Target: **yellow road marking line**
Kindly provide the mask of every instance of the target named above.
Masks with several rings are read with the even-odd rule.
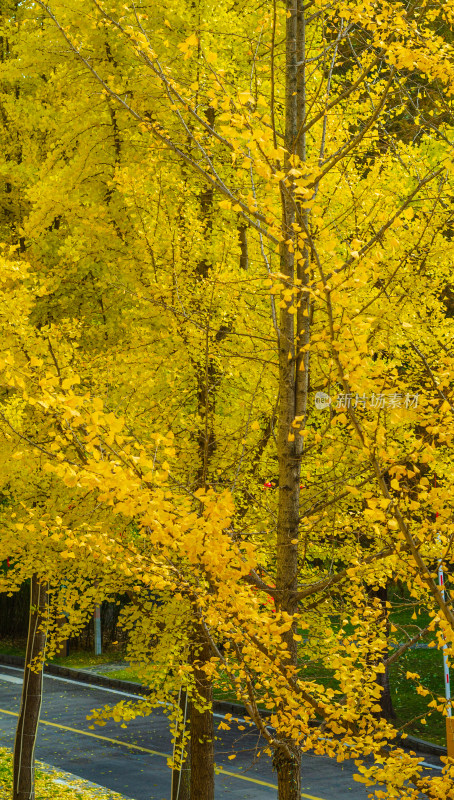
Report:
[[[114,739],[78,729],[47,721],[41,719],[39,724],[50,726],[82,735],[87,736],[118,745],[148,753],[157,756],[167,758],[171,757],[171,755],[119,740]],[[277,789],[276,785],[233,772],[225,770],[221,767],[215,767],[216,773],[230,776],[235,778],[271,788]],[[300,796],[306,800],[325,800],[323,798],[303,793]],[[19,717],[18,713],[0,709],[0,713],[6,714],[12,716]]]
[[[45,725],[50,726],[98,739],[112,743],[124,746],[128,748],[142,751],[151,754],[167,758],[170,757],[170,754],[164,753],[146,748],[119,740],[114,739],[89,732],[55,723],[41,719],[39,723],[41,725]],[[18,717],[18,713],[0,709],[0,712],[6,714]]]

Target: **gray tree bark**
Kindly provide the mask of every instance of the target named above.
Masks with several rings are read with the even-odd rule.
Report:
[[[193,644],[191,657],[197,693],[205,704],[211,704],[207,710],[199,710],[195,702],[191,703],[190,723],[191,737],[191,765],[190,788],[190,800],[214,800],[214,785],[215,781],[214,766],[214,724],[211,706],[212,698],[212,684],[200,666],[209,660],[211,653],[200,626],[196,622],[193,638]]]
[[[307,212],[301,211],[291,188],[282,192],[282,226],[283,240],[280,257],[280,270],[287,278],[287,288],[293,288],[298,278],[301,282],[300,305],[296,315],[289,313],[288,307],[294,304],[294,300],[281,310],[279,324],[279,395],[280,399],[278,433],[279,492],[278,504],[276,585],[278,606],[293,616],[297,611],[299,514],[300,474],[303,451],[303,438],[292,425],[297,416],[304,419],[307,408],[308,378],[308,353],[304,347],[309,341],[309,301],[303,287],[308,283],[309,255],[308,248],[299,246],[293,223],[297,223],[303,231],[307,223]],[[286,65],[285,172],[291,169],[295,155],[301,163],[305,161],[305,139],[300,130],[305,116],[305,20],[302,0],[287,0]],[[277,772],[279,800],[299,800],[301,793],[300,754],[289,739],[283,747],[274,752],[274,766]],[[297,644],[294,638],[296,631],[294,626],[284,637],[288,650],[288,663],[294,667],[297,663]],[[303,258],[296,261],[294,251],[302,252]]]
[[[34,769],[34,752],[42,700],[43,664],[47,636],[46,627],[47,599],[47,585],[38,582],[37,574],[33,574],[31,581],[29,628],[27,643],[21,704],[15,740],[13,760],[13,787],[12,800],[34,800],[35,796]],[[40,665],[38,669],[30,669],[36,663]]]
[[[171,800],[190,800],[190,786],[191,764],[190,742],[186,744],[186,757],[177,769],[172,769]],[[190,702],[186,690],[182,690],[180,694],[179,703],[182,719],[180,724],[179,733],[175,742],[174,751],[177,755],[181,750],[183,743],[183,737],[186,732],[189,725],[190,709]]]

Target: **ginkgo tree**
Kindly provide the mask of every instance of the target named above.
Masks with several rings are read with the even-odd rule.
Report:
[[[374,742],[371,731],[378,727],[367,711],[374,711],[381,693],[375,677],[382,665],[370,666],[366,680],[363,671],[354,668],[358,660],[380,650],[380,641],[376,640],[381,608],[370,606],[361,610],[362,583],[350,578],[348,584],[356,614],[353,650],[351,638],[343,631],[344,646],[340,647],[334,630],[326,646],[336,644],[333,666],[337,669],[343,692],[329,691],[312,680],[307,685],[287,668],[286,646],[281,638],[292,623],[290,615],[260,610],[260,599],[252,589],[249,578],[256,567],[253,545],[236,544],[230,533],[233,507],[228,497],[218,498],[199,490],[198,497],[205,509],[202,515],[191,509],[192,502],[176,498],[167,486],[167,463],[158,468],[135,442],[119,432],[110,414],[103,413],[98,402],[91,404],[86,397],[55,392],[55,380],[48,379],[42,396],[36,391],[32,401],[52,409],[54,419],[59,416],[69,438],[75,430],[77,450],[83,445],[86,463],[78,469],[65,446],[65,458],[58,458],[59,450],[50,446],[46,469],[60,476],[69,489],[78,487],[82,496],[94,490],[97,500],[111,508],[118,523],[111,522],[107,534],[105,518],[98,526],[84,522],[72,529],[60,519],[24,512],[25,522],[5,516],[6,531],[1,546],[13,556],[13,567],[7,582],[19,584],[29,569],[39,570],[59,597],[56,607],[65,610],[71,625],[81,624],[84,609],[96,596],[128,589],[136,598],[127,620],[136,627],[131,639],[136,658],[148,654],[149,638],[158,634],[168,662],[157,661],[144,667],[143,677],[157,689],[155,696],[135,706],[123,703],[113,711],[115,719],[127,720],[139,713],[147,713],[165,697],[172,698],[183,676],[195,702],[199,703],[193,670],[180,657],[188,643],[187,616],[191,606],[210,644],[210,657],[203,665],[203,672],[227,675],[270,746],[280,745],[276,734],[271,735],[258,713],[256,694],[261,685],[261,700],[273,708],[278,696],[285,704],[285,716],[276,711],[270,720],[298,741],[304,735],[306,745],[345,757],[347,744],[357,743],[357,754],[381,748],[381,737],[393,737],[391,727],[378,726],[380,737]],[[309,721],[315,714],[325,719],[327,729],[342,735],[340,739],[321,744],[318,732],[308,735]],[[173,596],[167,609],[169,630],[163,630],[163,612],[157,614],[146,589]],[[130,516],[143,532],[141,538],[115,535],[115,527],[124,531],[124,519]],[[173,437],[167,437],[160,443],[172,464]],[[98,446],[117,452],[113,459],[99,459]],[[314,629],[318,611],[306,623]],[[58,425],[53,438],[58,443],[61,429]],[[223,651],[218,650],[219,635],[224,639]],[[27,556],[23,556],[24,541],[28,541]],[[48,563],[55,565],[53,577]],[[62,591],[61,585],[75,589]]]
[[[439,17],[449,27],[450,7],[408,11],[398,4],[338,4],[305,8],[297,2],[253,11],[241,21],[235,11],[235,25],[247,30],[247,51],[225,44],[229,8],[201,6],[194,30],[186,30],[190,14],[176,9],[132,9],[86,2],[72,9],[42,4],[38,27],[27,25],[56,51],[65,38],[58,60],[59,74],[84,66],[82,85],[115,111],[117,130],[129,113],[128,132],[149,154],[168,152],[166,167],[169,184],[192,180],[197,197],[206,183],[219,209],[212,237],[214,252],[243,225],[248,225],[248,286],[257,286],[256,314],[248,316],[264,343],[270,364],[269,401],[250,426],[258,447],[243,450],[239,463],[249,458],[253,480],[279,464],[278,490],[263,498],[260,487],[240,486],[235,536],[249,533],[271,580],[261,580],[254,569],[245,577],[294,621],[281,635],[288,649],[281,665],[288,679],[313,651],[313,644],[299,641],[297,626],[322,631],[327,645],[321,656],[337,669],[344,701],[333,705],[332,731],[353,736],[364,707],[375,744],[363,735],[362,753],[393,734],[374,719],[376,683],[386,645],[382,606],[373,603],[365,587],[383,586],[393,575],[402,578],[434,611],[433,625],[450,640],[452,613],[437,587],[433,564],[450,550],[450,320],[446,319],[442,296],[449,278],[449,228],[451,216],[449,102],[452,71],[449,40],[433,33]],[[272,692],[278,736],[273,740],[280,798],[294,798],[299,792],[299,754],[302,748],[330,749],[311,732],[301,708],[291,725],[288,710],[294,702],[274,681]],[[445,117],[440,126],[422,118],[419,140],[410,146],[397,136],[393,117],[402,104],[406,85],[420,79],[438,100]],[[185,315],[181,284],[163,281],[166,253],[162,248],[158,282],[163,294],[136,286],[126,289],[143,294],[139,309],[159,299],[163,311],[171,305]],[[134,171],[117,167],[113,182],[139,211],[153,194],[143,161],[138,188]],[[352,666],[362,661],[355,644],[368,628],[368,617],[377,638],[364,634],[362,648],[371,671],[370,695],[360,707],[353,698],[362,676],[354,683]],[[399,753],[379,775],[405,797],[405,779],[419,775],[416,766]],[[351,598],[345,605],[357,621],[354,637],[335,629],[329,619],[341,593]],[[189,316],[195,324],[214,306],[195,292]],[[128,226],[147,241],[158,216],[147,215],[145,225],[128,215]],[[328,410],[316,411],[311,400],[316,389],[328,395]],[[228,304],[210,336],[232,326]],[[270,314],[264,319],[265,277],[270,272]],[[218,453],[216,467],[234,489],[238,488]],[[273,439],[273,408],[279,387],[278,431]],[[223,281],[237,281],[237,296],[242,298],[240,276],[223,273]],[[235,417],[224,408],[218,419],[218,429]],[[79,479],[64,472],[63,477],[75,490]],[[226,359],[232,336],[222,340]],[[156,238],[146,260],[153,265]],[[177,465],[171,471],[176,482],[182,479]],[[435,503],[439,514],[435,527],[431,519]],[[207,226],[193,214],[191,225]],[[106,31],[112,56],[105,52]],[[81,30],[79,13],[88,22]],[[245,401],[231,398],[238,409]],[[123,205],[117,217],[127,219]],[[353,650],[343,654],[345,640]],[[198,281],[199,294],[208,284]],[[138,515],[136,498],[130,508]],[[165,47],[165,64],[158,58]],[[312,700],[319,690],[310,686]]]
[[[244,258],[244,245],[237,231],[227,240],[225,223],[216,238],[223,237],[224,262],[208,270],[202,255],[206,217],[198,224],[198,208],[187,202],[182,213],[178,192],[183,192],[185,176],[179,176],[173,195],[159,187],[154,196],[162,209],[158,222],[152,217],[151,226],[159,224],[160,242],[136,228],[144,220],[137,183],[131,192],[130,172],[140,173],[150,205],[150,185],[162,179],[159,167],[147,154],[137,156],[128,140],[131,130],[120,125],[106,100],[100,104],[104,112],[99,141],[93,138],[100,107],[90,109],[82,95],[54,110],[61,125],[46,132],[47,153],[34,186],[27,187],[34,206],[24,229],[35,281],[34,292],[42,297],[36,301],[32,317],[43,333],[40,354],[61,372],[69,358],[81,373],[83,385],[101,394],[108,391],[111,404],[121,404],[123,396],[135,396],[128,418],[142,437],[148,436],[147,425],[140,422],[152,392],[154,422],[166,425],[171,415],[173,429],[179,433],[180,454],[185,453],[185,483],[192,485],[214,479],[205,469],[215,441],[220,450],[234,429],[237,443],[248,430],[254,394],[249,397],[242,419],[234,418],[231,429],[213,432],[213,388],[227,375],[229,394],[221,399],[224,406],[237,402],[232,377],[246,387],[251,376],[251,356],[258,350],[235,352],[234,357],[249,364],[249,377],[219,367],[219,344],[226,339],[234,320],[236,337],[244,335],[251,311],[239,294],[234,316],[226,309],[238,274],[225,261],[233,256],[235,262]],[[152,275],[174,245],[175,233],[161,236],[169,215],[178,216],[177,232],[184,241],[184,264],[164,281],[162,272],[150,291],[150,277],[143,272],[146,263]],[[140,396],[133,371],[137,356],[151,335],[154,341],[153,356],[147,361],[148,375],[143,370]],[[10,73],[19,82],[29,55],[26,47],[9,67]],[[47,103],[54,101],[53,87],[62,92],[62,76],[59,70],[46,88]],[[74,152],[74,133],[67,120],[79,118],[78,147]],[[174,412],[169,409],[168,385],[176,386]],[[50,67],[45,50],[39,73],[45,73]],[[182,298],[180,284],[192,279],[191,288]],[[147,324],[137,323],[132,314],[148,315]],[[68,308],[77,307],[77,319],[67,320]],[[254,382],[258,391],[263,370],[261,364]],[[208,308],[202,297],[208,286],[210,300]],[[106,139],[106,151],[100,159],[98,152]],[[175,283],[181,299],[175,308]],[[57,182],[60,190],[57,209],[55,187]],[[47,126],[47,114],[37,127]],[[115,281],[110,280],[115,257]],[[266,391],[262,391],[266,408],[269,404]],[[166,320],[162,319],[164,308],[170,309]],[[238,457],[230,452],[224,462]],[[175,351],[175,339],[183,345]],[[194,239],[199,224],[199,243]],[[187,303],[191,308],[191,318],[186,313]],[[205,422],[211,433],[205,437]],[[182,393],[190,396],[182,404]],[[232,358],[231,349],[223,363]],[[109,184],[115,173],[115,187]],[[188,358],[194,370],[187,370]],[[150,308],[159,308],[150,316]]]
[[[274,708],[277,696],[285,702],[286,716],[275,710],[271,721],[298,741],[304,736],[304,746],[346,758],[353,745],[353,753],[381,753],[383,741],[393,736],[393,730],[374,719],[380,692],[375,678],[382,665],[372,662],[366,674],[356,666],[382,650],[384,635],[379,605],[365,602],[363,579],[370,583],[392,569],[399,572],[399,562],[388,557],[384,570],[378,570],[372,559],[343,573],[331,575],[324,586],[312,585],[307,593],[312,599],[340,580],[356,611],[350,620],[355,632],[333,631],[326,643],[342,689],[337,692],[293,675],[285,661],[287,650],[281,638],[291,623],[289,615],[276,616],[259,608],[259,598],[251,591],[250,577],[255,568],[254,547],[235,544],[230,532],[231,501],[198,492],[205,509],[202,517],[165,487],[174,457],[172,437],[160,437],[167,463],[151,460],[135,442],[124,437],[111,415],[103,413],[99,402],[56,389],[57,380],[39,381],[45,393],[34,392],[32,407],[44,405],[67,422],[67,439],[75,430],[77,450],[83,445],[86,463],[78,469],[65,446],[64,459],[58,457],[59,449],[50,447],[47,469],[60,476],[69,489],[79,488],[83,497],[90,488],[107,507],[112,507],[119,529],[125,531],[121,519],[131,517],[144,533],[143,538],[114,536],[115,524],[105,533],[105,518],[99,527],[83,523],[73,531],[59,519],[35,522],[32,514],[27,526],[12,517],[4,543],[7,552],[20,554],[15,571],[16,580],[41,563],[46,574],[51,545],[54,563],[59,560],[71,566],[60,568],[58,581],[86,590],[77,575],[83,563],[85,572],[95,569],[97,589],[101,594],[127,588],[137,597],[135,610],[129,613],[129,624],[134,624],[133,652],[146,660],[149,638],[158,635],[167,660],[173,654],[173,677],[160,659],[142,669],[146,681],[157,688],[156,696],[135,708],[125,703],[114,709],[114,719],[130,720],[136,713],[146,713],[165,696],[172,697],[183,673],[187,608],[194,605],[213,654],[203,667],[213,675],[221,668],[223,676],[227,673],[253,719],[273,746],[280,744],[276,736],[271,736],[258,714],[255,695],[261,686],[260,699]],[[399,764],[399,781],[415,776],[416,767],[410,756],[394,752],[387,771],[382,768],[381,776],[395,782],[394,769]],[[174,603],[166,610],[169,614],[168,630],[164,630],[162,613],[157,613],[146,589],[172,594]],[[308,730],[308,722],[315,714],[325,719],[326,730],[342,735],[340,739],[320,739],[319,731]],[[306,624],[313,635],[320,610],[306,613]],[[71,606],[78,603],[78,590],[65,599],[65,609],[71,619]],[[411,565],[403,547],[400,556],[402,577]],[[98,449],[116,451],[113,458],[99,458]],[[24,527],[28,544],[28,557],[23,557]],[[186,682],[191,691],[191,670],[186,664]],[[218,635],[224,636],[224,653],[218,649]]]

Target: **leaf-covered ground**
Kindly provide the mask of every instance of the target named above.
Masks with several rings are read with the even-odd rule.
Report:
[[[82,780],[39,763],[36,769],[36,800],[124,800],[122,795],[95,787]],[[12,783],[12,755],[10,751],[4,748],[0,748],[0,800],[10,800]]]

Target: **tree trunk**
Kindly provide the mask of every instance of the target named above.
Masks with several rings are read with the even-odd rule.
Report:
[[[12,800],[34,800],[35,795],[34,782],[34,752],[42,700],[43,662],[46,645],[47,588],[45,584],[40,584],[36,575],[33,575],[31,581],[30,608],[29,626],[21,703],[14,748],[13,769],[13,793]],[[36,664],[40,666],[36,669],[32,669]]]
[[[55,651],[55,656],[62,657],[69,657],[69,641],[70,643],[69,637],[60,642],[57,649]],[[58,627],[61,628],[67,621],[66,615],[62,615],[58,621]]]
[[[186,759],[180,764],[178,769],[172,769],[172,776],[171,800],[190,800],[191,753],[190,746],[190,741],[186,745]],[[179,732],[175,740],[174,753],[178,755],[181,750],[183,737],[189,723],[189,718],[191,711],[188,695],[186,690],[182,690],[180,694],[179,703],[180,709],[182,713],[182,718],[179,729]]]
[[[396,719],[396,714],[393,706],[390,688],[389,673],[389,668],[385,665],[385,672],[378,675],[377,680],[382,689],[382,693],[380,697],[381,714],[385,719],[390,720]]]
[[[382,690],[379,701],[381,708],[381,716],[388,720],[396,719],[396,715],[393,706],[389,678],[389,668],[385,664],[385,672],[377,674],[377,682]],[[371,596],[379,599],[382,607],[382,618],[385,622],[387,639],[389,639],[389,623],[387,606],[388,598],[388,586],[384,586],[377,589],[371,589],[369,593]],[[386,662],[388,655],[387,651],[382,654],[382,660]]]
[[[200,666],[210,660],[210,649],[203,636],[201,629],[196,623],[194,634],[194,643],[191,656],[197,693],[202,700],[204,704],[211,704],[207,710],[199,710],[196,706],[196,701],[191,703],[190,721],[191,731],[191,766],[190,789],[190,800],[214,800],[214,726],[211,706],[212,698],[212,684]]]
[[[238,226],[238,232],[240,248],[240,258],[239,265],[241,270],[247,270],[249,265],[248,246],[247,232],[248,228],[247,223],[241,222]]]
[[[293,228],[296,221],[303,232],[308,223],[307,213],[300,209],[290,186],[282,195],[282,241],[280,259],[280,269],[287,279],[287,288],[301,287],[299,298],[300,304],[296,314],[290,313],[297,300],[292,300],[281,311],[279,325],[279,424],[278,429],[279,501],[277,531],[276,574],[277,606],[292,615],[297,612],[300,472],[303,449],[303,437],[293,425],[296,416],[304,423],[307,407],[308,379],[308,352],[305,348],[309,341],[309,300],[304,288],[308,281],[309,259],[307,246]],[[288,173],[296,157],[300,164],[305,161],[305,139],[300,130],[305,114],[305,26],[302,0],[287,0],[286,59],[286,83],[285,158],[284,169]],[[285,746],[275,751],[273,763],[278,775],[278,800],[300,800],[301,791],[300,755],[288,738]],[[294,638],[296,631],[294,626],[283,638],[287,645],[289,665],[297,667],[297,644]],[[295,259],[295,251],[301,254]]]
[[[190,763],[189,776],[189,800],[214,800],[214,725],[211,705],[212,697],[212,684],[200,666],[210,659],[211,653],[195,618],[190,658],[193,666],[197,694],[211,706],[205,711],[200,711],[193,700],[189,706],[190,730],[190,749],[187,761]],[[220,379],[215,359],[212,354],[209,334],[211,321],[208,308],[205,312],[206,332],[204,358],[197,367],[196,377],[197,383],[197,409],[200,422],[200,427],[197,439],[198,447],[198,460],[196,474],[196,488],[207,489],[210,463],[216,449],[216,442],[214,424],[217,390]],[[213,189],[207,186],[200,194],[200,208],[203,225],[204,238],[209,241],[212,233]],[[208,257],[199,261],[196,272],[198,280],[204,281],[209,277],[212,265]],[[215,118],[215,109],[209,106],[204,113],[210,126],[214,128]]]
[[[273,765],[276,770],[278,778],[278,796],[279,800],[293,800],[301,798],[300,755],[296,752],[291,752],[277,751],[274,756]]]

